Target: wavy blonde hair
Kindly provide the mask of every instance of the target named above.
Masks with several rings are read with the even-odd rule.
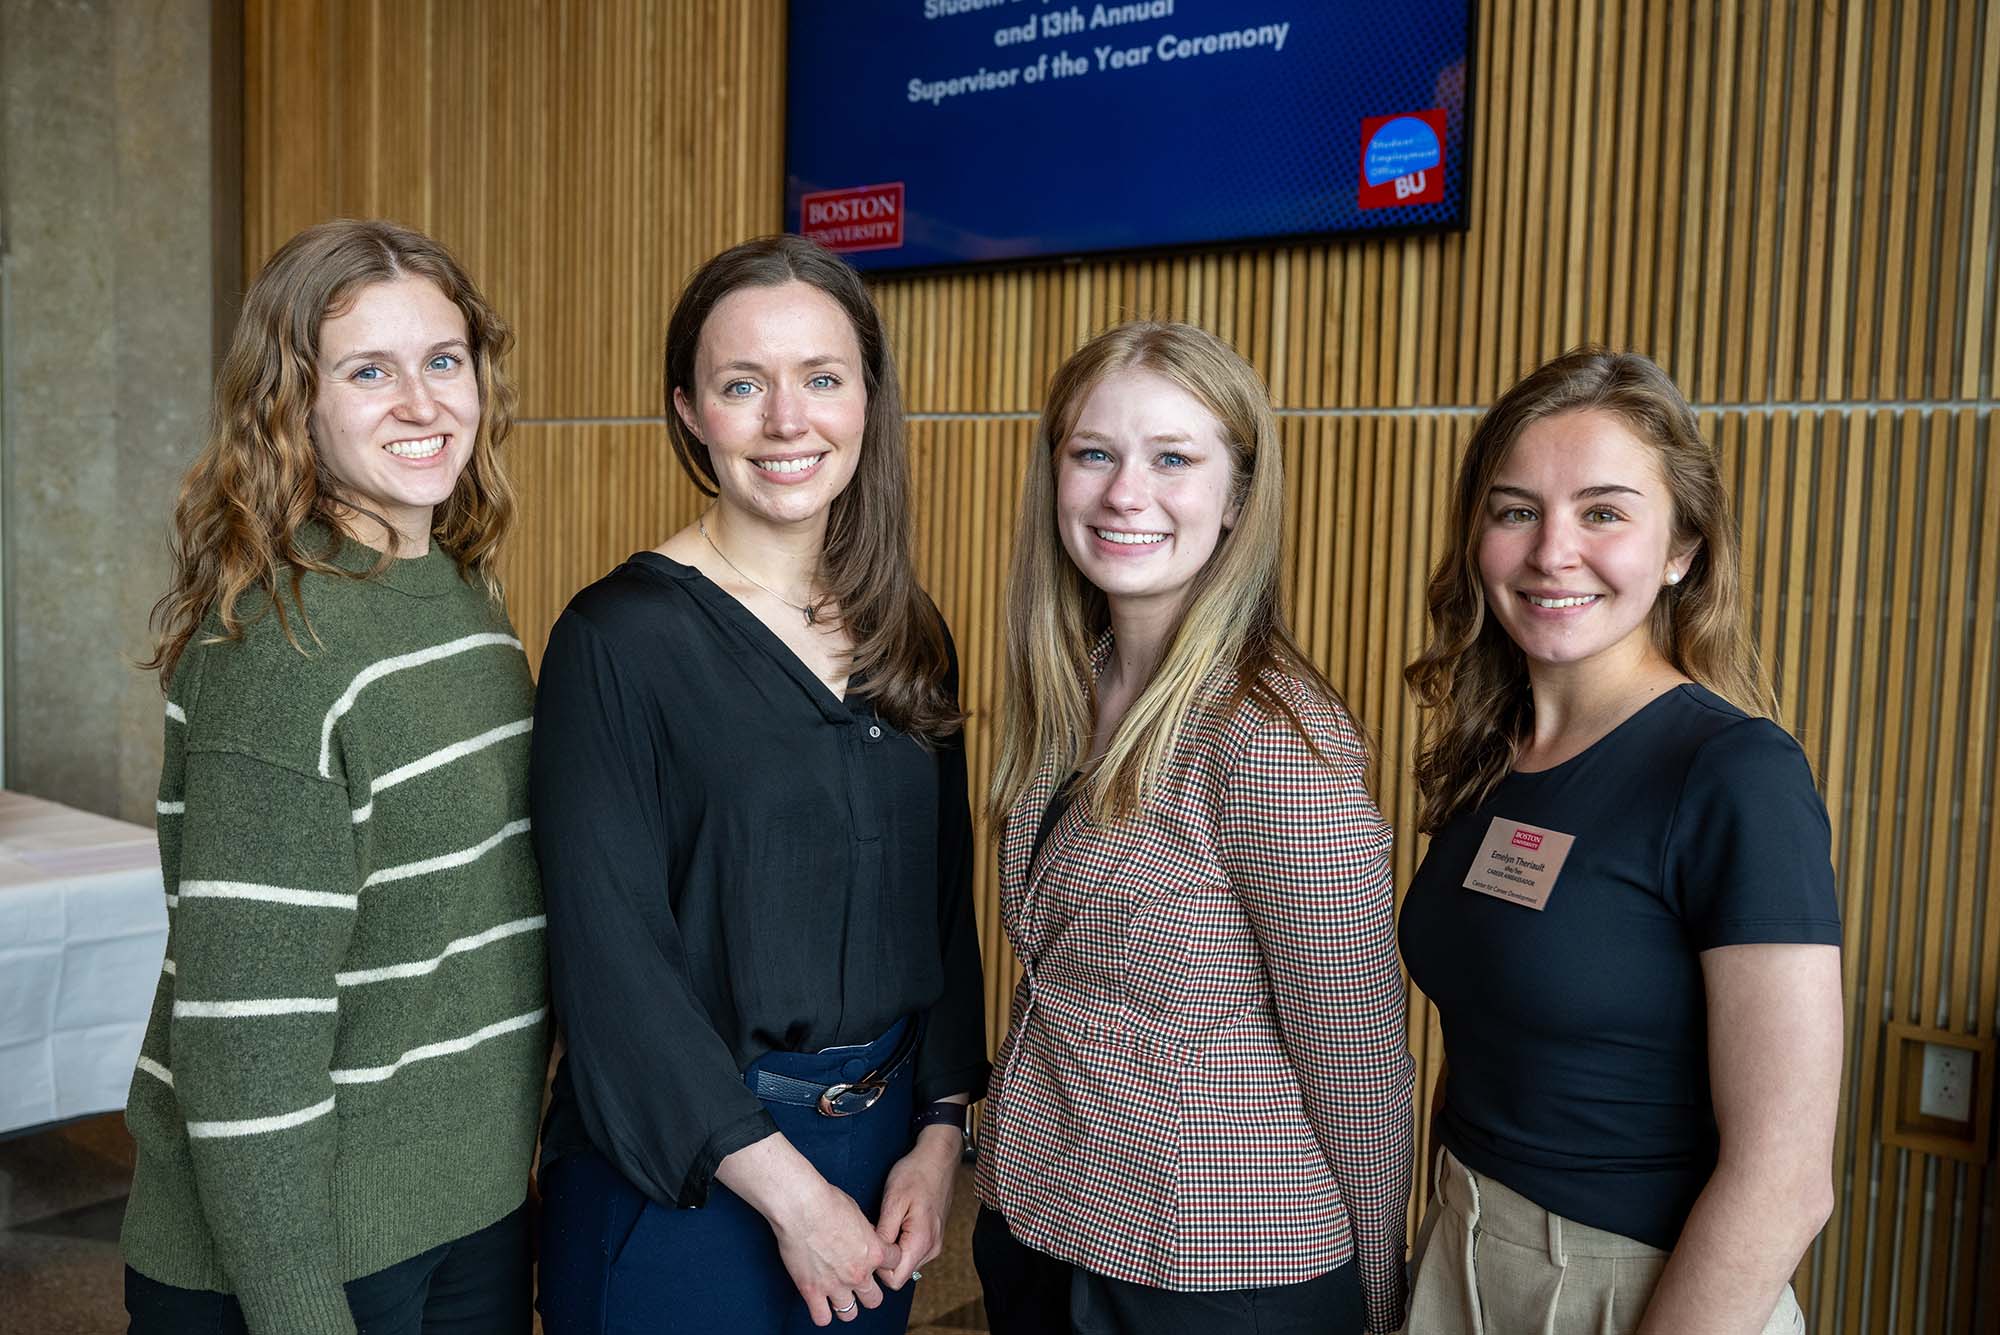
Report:
[[[1339,695],[1295,643],[1282,612],[1279,581],[1284,500],[1283,453],[1267,392],[1257,374],[1236,352],[1206,330],[1180,323],[1129,322],[1097,334],[1057,369],[1030,453],[1010,574],[1005,622],[1007,667],[998,761],[988,796],[988,816],[999,829],[1047,756],[1084,775],[1080,793],[1101,818],[1116,819],[1140,808],[1192,712],[1209,703],[1210,673],[1219,663],[1235,666],[1237,700],[1255,698],[1307,734],[1292,708],[1261,679],[1274,666],[1338,703]],[[1108,376],[1134,369],[1156,373],[1194,397],[1217,419],[1228,444],[1237,517],[1195,579],[1161,662],[1095,763],[1087,763],[1097,706],[1091,655],[1110,623],[1106,597],[1077,570],[1061,541],[1055,511],[1055,454],[1069,437],[1089,395]]]
[[[141,667],[158,673],[164,691],[182,655],[212,611],[220,621],[219,640],[236,639],[267,610],[274,612],[293,646],[305,652],[282,595],[288,587],[295,609],[305,572],[360,578],[331,564],[348,513],[372,514],[342,495],[313,443],[310,419],[319,392],[320,329],[366,285],[412,275],[429,279],[465,316],[482,413],[471,456],[450,497],[433,515],[433,537],[466,574],[477,576],[497,599],[494,561],[515,512],[515,494],[497,455],[512,427],[515,395],[502,366],[513,335],[445,246],[420,232],[388,221],[336,220],[308,228],[287,241],[266,263],[250,287],[216,380],[206,445],[183,479],[176,505],[171,542],[172,581],[153,611],[157,650]],[[332,531],[331,542],[309,543],[303,530],[316,521]],[[263,596],[246,614],[242,600],[254,592]],[[386,569],[391,559],[386,552],[370,574]]]
[[[1746,623],[1738,534],[1715,450],[1701,434],[1693,410],[1665,371],[1643,355],[1584,345],[1550,360],[1512,387],[1479,419],[1461,462],[1450,510],[1447,546],[1428,583],[1429,642],[1403,675],[1426,715],[1415,771],[1420,797],[1419,829],[1434,834],[1458,813],[1478,806],[1511,769],[1518,746],[1533,728],[1525,657],[1487,609],[1477,556],[1488,492],[1518,438],[1532,424],[1567,412],[1608,411],[1655,451],[1673,504],[1673,546],[1694,553],[1682,580],[1662,589],[1650,612],[1649,629],[1655,647],[1675,669],[1750,714],[1777,719],[1777,704]]]

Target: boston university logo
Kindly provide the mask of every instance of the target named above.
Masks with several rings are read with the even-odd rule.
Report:
[[[895,182],[804,194],[801,200],[800,233],[835,253],[898,248],[904,244],[904,182]]]

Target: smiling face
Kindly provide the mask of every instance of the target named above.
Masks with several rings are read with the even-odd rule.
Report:
[[[1129,369],[1108,375],[1089,392],[1054,460],[1057,529],[1064,547],[1082,575],[1103,592],[1120,616],[1148,609],[1168,619],[1180,612],[1195,580],[1236,518],[1232,453],[1219,421],[1198,399],[1155,371]]]
[[[1497,472],[1486,498],[1476,556],[1488,607],[1533,668],[1590,664],[1632,664],[1663,657],[1650,636],[1649,616],[1663,587],[1684,576],[1694,552],[1675,547],[1673,503],[1655,450],[1612,413],[1581,409],[1538,420],[1524,429]]]
[[[409,276],[368,284],[320,324],[319,391],[311,415],[313,442],[342,499],[386,519],[388,531],[363,514],[349,517],[355,538],[369,545],[404,557],[421,555],[428,549],[433,511],[449,498],[472,452],[480,422],[481,406],[464,313],[427,278]]]
[[[781,285],[741,287],[718,302],[702,327],[691,389],[676,388],[673,402],[684,424],[707,447],[722,503],[744,515],[777,526],[825,525],[828,509],[855,475],[865,434],[867,395],[859,343],[850,320],[832,297],[805,282],[793,281]]]

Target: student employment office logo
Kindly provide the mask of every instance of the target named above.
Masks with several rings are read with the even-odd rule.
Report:
[[[801,200],[800,233],[836,253],[899,248],[904,244],[904,183],[896,182],[804,194]]]
[[[1443,202],[1444,196],[1444,148],[1448,115],[1442,108],[1423,111],[1365,118],[1362,122],[1358,206],[1365,210]]]

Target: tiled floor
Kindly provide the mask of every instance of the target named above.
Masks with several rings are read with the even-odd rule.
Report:
[[[107,1116],[74,1123],[57,1131],[0,1140],[0,1328],[44,1335],[100,1335],[125,1329],[117,1239],[132,1161],[131,1143],[118,1116]]]
[[[113,1115],[81,1121],[53,1131],[0,1140],[0,1331],[37,1335],[108,1335],[125,1330],[117,1238],[129,1181],[133,1151],[120,1117]],[[946,1251],[924,1269],[914,1308],[912,1335],[950,1335],[987,1329],[968,1247],[974,1207],[968,1169],[961,1172]]]

